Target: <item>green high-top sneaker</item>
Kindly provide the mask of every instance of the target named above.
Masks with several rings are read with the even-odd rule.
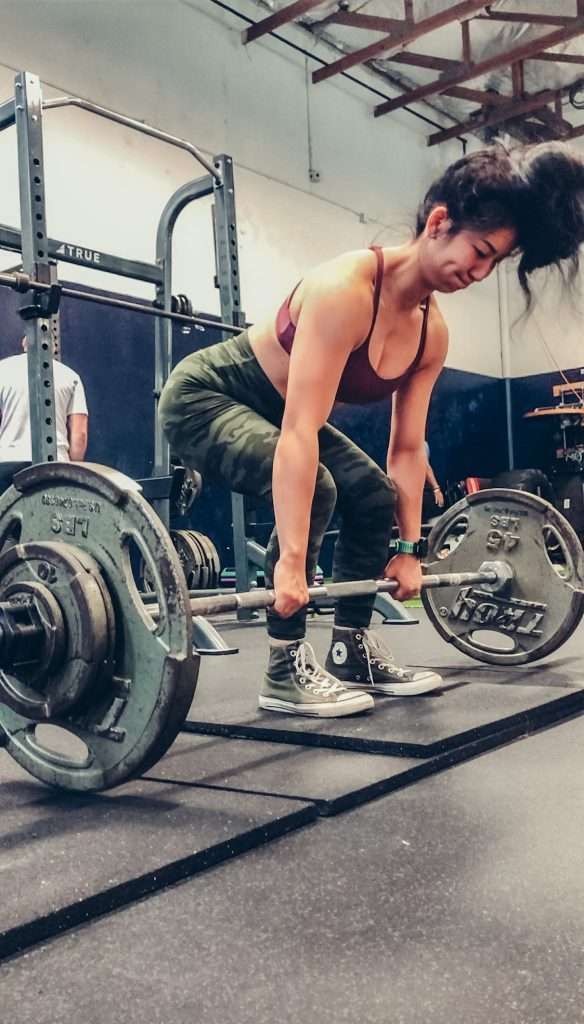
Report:
[[[261,709],[301,715],[324,717],[341,717],[371,709],[375,705],[371,695],[353,687],[349,689],[330,673],[318,664],[313,648],[308,642],[302,640],[283,645],[271,644],[268,668],[258,702]]]

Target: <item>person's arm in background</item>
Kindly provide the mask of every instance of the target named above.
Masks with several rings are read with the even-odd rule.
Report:
[[[88,412],[84,388],[81,379],[77,377],[67,417],[67,430],[69,446],[69,456],[71,461],[83,461],[86,453],[88,440]]]
[[[74,413],[67,416],[67,429],[69,445],[69,456],[72,462],[83,461],[87,450],[88,432],[88,414]]]
[[[426,473],[425,481],[432,489],[435,503],[438,507],[443,508],[445,503],[443,493],[430,464],[429,460],[427,460]]]

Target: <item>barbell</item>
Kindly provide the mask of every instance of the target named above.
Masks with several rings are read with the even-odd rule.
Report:
[[[0,501],[0,729],[8,752],[29,772],[46,783],[71,790],[90,791],[111,788],[145,772],[160,759],[179,733],[195,695],[201,658],[192,645],[193,617],[244,608],[266,608],[275,601],[273,590],[193,596],[188,590],[180,558],[167,532],[133,480],[115,470],[90,464],[44,463],[20,471]],[[431,531],[422,596],[430,620],[444,639],[478,660],[510,666],[533,661],[557,649],[574,631],[584,612],[584,556],[576,534],[554,507],[533,495],[503,489],[477,492],[452,507]],[[310,589],[311,599],[396,590],[395,579],[345,582]],[[144,595],[137,587],[138,565],[146,566],[154,595]]]
[[[184,324],[191,324],[215,329],[227,334],[239,334],[243,329],[243,325],[232,324],[202,316],[194,311],[190,300],[183,293],[171,297],[171,310],[167,311],[156,305],[147,305],[142,302],[89,292],[84,292],[69,286],[45,283],[23,272],[24,271],[0,273],[0,286],[9,288],[18,292],[34,292],[38,296],[44,296],[45,307],[44,316],[55,314],[59,308],[61,296],[81,301],[109,307],[122,309],[161,319],[165,319]]]

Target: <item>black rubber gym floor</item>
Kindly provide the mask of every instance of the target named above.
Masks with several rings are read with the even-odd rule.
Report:
[[[413,1024],[552,1024],[584,1021],[584,879],[583,875],[584,635],[581,629],[554,657],[511,672],[474,663],[444,645],[423,620],[419,627],[381,627],[399,659],[439,667],[447,682],[442,695],[398,700],[379,698],[374,714],[327,722],[257,712],[254,703],[265,659],[263,631],[255,626],[230,628],[226,636],[240,645],[240,656],[205,659],[190,719],[203,734],[185,733],[147,777],[108,793],[88,796],[56,794],[31,779],[0,750],[0,877],[2,881],[0,996],[3,1020],[117,1022],[205,1022],[356,1021]],[[320,618],[309,632],[318,654],[324,654],[331,626]]]

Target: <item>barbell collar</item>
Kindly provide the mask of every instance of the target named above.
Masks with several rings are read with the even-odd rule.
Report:
[[[495,582],[489,583],[483,583],[484,589],[491,593],[496,594],[505,591],[515,579],[515,573],[510,563],[503,561],[484,561],[479,567],[479,572],[494,572],[496,576]]]

